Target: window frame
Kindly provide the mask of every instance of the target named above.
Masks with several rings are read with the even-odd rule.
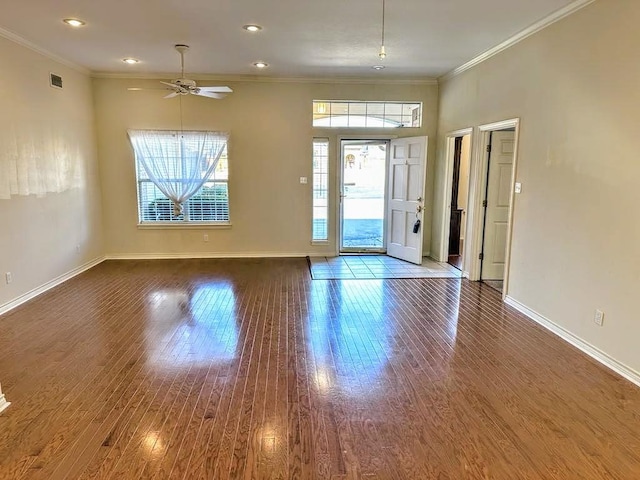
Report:
[[[377,100],[373,101],[351,100],[312,100],[312,128],[341,129],[368,129],[423,128],[423,101],[389,101]],[[316,121],[328,119],[328,125],[317,125]],[[332,126],[332,119],[340,119],[343,121]],[[383,123],[378,125],[367,125],[368,122]],[[364,106],[364,114],[359,112]],[[419,110],[419,115],[415,115],[415,110]],[[405,113],[405,107],[411,108]],[[353,108],[354,113],[350,112]],[[377,109],[378,113],[374,113]]]
[[[230,228],[232,224],[231,220],[230,195],[229,181],[231,169],[229,159],[229,140],[227,140],[222,154],[219,161],[225,160],[227,167],[226,178],[215,178],[215,170],[213,177],[205,182],[201,188],[195,195],[184,203],[185,219],[181,220],[143,220],[143,205],[141,205],[142,183],[150,183],[152,187],[158,189],[150,178],[141,178],[141,171],[143,168],[134,151],[134,164],[136,184],[137,229],[187,229],[194,228],[221,229]],[[227,220],[192,220],[188,218],[189,214],[189,205],[193,197],[197,196],[206,186],[220,184],[226,185],[226,200]],[[171,201],[158,190],[158,195],[170,202]]]
[[[311,207],[311,245],[325,245],[329,243],[329,221],[330,181],[330,142],[329,138],[321,137],[314,137],[312,140],[312,156]],[[324,238],[315,239],[315,226],[316,216],[315,214],[316,208],[322,208],[322,205],[316,206],[316,175],[323,175],[326,187],[325,199],[326,205],[324,206],[325,212],[325,234]],[[317,157],[315,152],[316,144],[324,143],[326,150],[326,166],[325,171],[317,172],[314,164]]]

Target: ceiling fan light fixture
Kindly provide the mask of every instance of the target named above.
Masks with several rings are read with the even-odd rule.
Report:
[[[62,20],[63,22],[64,23],[70,26],[75,28],[83,26],[87,23],[83,21],[75,18],[67,18]]]
[[[263,29],[262,28],[260,25],[254,24],[246,24],[248,25],[244,25],[243,28],[244,29],[250,32],[257,32]]]
[[[384,59],[386,58],[386,54],[385,47],[383,44],[380,49],[379,55],[378,55],[380,59]]]
[[[256,68],[263,69],[268,67],[268,64],[264,62],[260,61],[258,61],[253,64]]]
[[[140,62],[139,60],[134,58],[128,57],[129,58],[124,58],[122,61],[127,64],[131,65],[136,64]]]

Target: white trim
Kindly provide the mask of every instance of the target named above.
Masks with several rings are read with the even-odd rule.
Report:
[[[280,77],[272,76],[220,74],[189,74],[190,78],[197,81],[208,81],[262,83],[300,83],[331,84],[369,84],[382,85],[386,84],[397,85],[438,85],[438,79],[431,77],[403,78],[346,77]],[[107,79],[121,79],[156,80],[173,79],[177,76],[175,72],[139,73],[113,72],[91,72],[92,78]]]
[[[509,296],[505,297],[505,303],[517,310],[545,328],[591,357],[600,363],[640,387],[640,373],[628,366],[618,361],[612,357],[559,325],[536,312]]]
[[[109,254],[105,255],[107,260],[143,260],[188,259],[210,259],[251,258],[303,258],[309,256],[313,256],[322,255],[322,253],[314,252],[195,252],[193,253],[141,253]]]
[[[516,128],[520,118],[512,118],[514,119],[509,119],[479,126],[478,129],[482,132],[488,132],[502,130],[512,128]]]
[[[90,75],[91,71],[88,69],[55,54],[41,47],[6,29],[0,27],[0,37],[4,37],[6,39],[42,55],[56,62],[64,65],[86,75]]]
[[[2,394],[1,385],[0,386],[0,412],[1,412],[7,408],[11,403],[7,401],[4,394]]]
[[[0,412],[1,412],[11,405],[11,403],[7,401],[4,394],[0,394]]]
[[[482,203],[486,186],[486,177],[488,165],[488,156],[486,151],[491,132],[512,128],[515,130],[514,141],[513,166],[511,182],[511,193],[508,217],[509,225],[507,231],[504,280],[502,298],[505,299],[508,294],[513,227],[515,198],[514,187],[517,176],[519,149],[519,141],[520,121],[519,117],[479,126],[475,151],[471,162],[470,185],[467,225],[471,230],[466,230],[469,241],[465,240],[465,245],[469,245],[470,265],[468,265],[469,279],[473,281],[481,280],[481,264],[479,257],[482,247],[482,241],[484,216]]]
[[[482,53],[466,63],[438,78],[439,82],[448,80],[470,69],[513,46],[525,39],[570,15],[594,2],[596,0],[575,0],[575,1],[554,12],[504,41],[488,50]]]
[[[1,315],[19,306],[41,294],[57,286],[104,261],[105,256],[97,258],[53,279],[38,287],[4,304],[0,305],[0,315]]]
[[[341,192],[343,185],[344,166],[343,163],[343,142],[375,141],[386,142],[387,146],[386,159],[385,183],[384,192],[385,199],[384,203],[383,234],[383,247],[380,252],[376,252],[372,249],[370,253],[375,254],[386,255],[387,215],[387,207],[388,197],[387,193],[388,185],[389,154],[391,141],[399,138],[396,134],[380,135],[369,135],[346,134],[337,136],[337,160],[336,164],[337,176],[337,184],[335,190],[336,213],[335,224],[336,228],[335,247],[335,256],[363,253],[358,250],[351,252],[347,250],[342,250],[341,240],[342,240],[342,206]],[[331,164],[331,157],[328,163]]]
[[[450,214],[449,207],[451,203],[451,196],[453,176],[453,164],[455,152],[455,138],[470,135],[470,145],[473,145],[474,135],[473,127],[469,127],[448,133],[445,138],[445,176],[443,204],[441,215],[441,243],[438,261],[443,262],[448,262],[448,256],[449,230]],[[472,149],[469,150],[469,164],[471,163]],[[463,253],[463,268],[464,266],[464,251]]]
[[[228,222],[210,223],[186,222],[177,222],[173,223],[161,222],[153,223],[155,222],[146,222],[144,223],[138,223],[137,228],[141,230],[161,230],[184,229],[198,229],[205,230],[228,229],[232,229],[232,223]]]

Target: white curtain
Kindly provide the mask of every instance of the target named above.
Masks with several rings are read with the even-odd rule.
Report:
[[[225,148],[228,138],[228,132],[187,131],[135,130],[129,130],[128,134],[137,159],[141,164],[150,179],[166,197],[172,201],[175,215],[180,215],[183,211],[183,203],[198,192],[203,185],[212,175]]]

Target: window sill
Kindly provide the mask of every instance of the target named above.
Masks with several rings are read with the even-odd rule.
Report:
[[[138,229],[146,230],[183,229],[229,229],[233,226],[230,222],[210,223],[202,222],[204,223],[139,223],[137,226]]]
[[[311,243],[311,245],[328,245],[329,243],[329,241],[327,240],[312,240]]]

